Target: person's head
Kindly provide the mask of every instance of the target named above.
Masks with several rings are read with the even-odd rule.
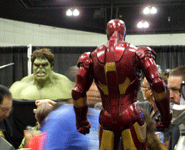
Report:
[[[35,112],[35,117],[39,124],[40,125],[42,125],[43,121],[47,116],[53,109],[53,107],[56,103],[56,102],[49,100],[37,100],[35,103],[37,107],[36,111]]]
[[[8,88],[2,85],[0,85],[0,121],[9,116],[12,110],[12,96]]]
[[[162,74],[162,70],[160,65],[156,64],[157,69],[160,76]]]
[[[181,66],[180,66],[172,70],[172,71],[169,75],[168,82],[168,86],[170,90],[170,100],[171,102],[176,104],[180,104],[180,99],[181,95],[180,94],[180,90],[182,81],[185,81],[185,65]]]
[[[119,37],[120,35],[121,40],[125,40],[126,32],[126,26],[124,22],[124,21],[118,19],[114,19],[110,20],[107,24],[107,29],[106,30],[108,41],[114,33],[116,31],[120,32],[119,33]]]
[[[98,89],[95,83],[95,81],[93,81],[92,84],[86,94],[87,96],[87,100],[89,105],[91,106],[95,104],[97,102],[101,101],[101,97]],[[77,74],[79,69],[77,66],[74,66],[70,67],[66,73],[66,75],[71,81],[76,83],[77,78]],[[70,104],[74,103],[73,102],[73,99],[69,99],[68,102]]]
[[[76,65],[74,66],[69,67],[67,71],[65,72],[65,76],[69,78],[69,80],[70,80],[75,83],[76,82],[77,74],[79,69]]]
[[[102,102],[98,102],[94,104],[94,108],[96,109],[100,109],[101,111],[102,107],[103,109]]]
[[[171,74],[172,69],[168,68],[164,71],[164,73],[163,74],[168,77],[169,77],[170,72]]]
[[[143,79],[143,82],[141,88],[142,91],[146,100],[150,102],[154,101],[153,100],[153,93],[147,80],[146,77]]]
[[[35,79],[38,80],[44,80],[48,78],[49,78],[50,75],[53,69],[54,61],[54,54],[50,51],[52,50],[45,48],[41,48],[43,49],[38,49],[34,51],[31,57],[31,59],[33,67],[33,74]]]

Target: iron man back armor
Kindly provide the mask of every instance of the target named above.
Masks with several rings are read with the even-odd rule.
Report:
[[[96,51],[95,51],[91,54],[92,62],[92,68],[95,81],[96,84],[101,94],[102,104],[105,111],[109,114],[112,121],[113,122],[117,122],[119,114],[123,113],[124,111],[127,107],[135,102],[137,97],[137,93],[139,89],[141,77],[141,74],[139,77],[139,71],[137,67],[136,66],[136,50],[137,48],[125,42],[119,42],[115,48],[115,54],[112,54],[112,52],[106,52],[106,46],[104,45],[99,46]],[[109,55],[115,55],[111,57],[113,57],[113,61],[112,62],[110,58],[109,60]],[[101,124],[101,120],[100,118],[100,122]]]
[[[78,64],[79,70],[77,74],[77,82],[75,87],[72,91],[72,95],[76,117],[76,123],[77,129],[80,133],[85,134],[89,133],[90,129],[90,124],[87,119],[87,112],[88,108],[87,103],[86,93],[94,80],[99,90],[101,97],[103,108],[100,114],[99,120],[100,124],[99,130],[100,146],[100,150],[115,150],[119,148],[120,137],[122,136],[124,149],[142,150],[146,148],[145,142],[146,138],[146,123],[142,112],[136,102],[137,98],[137,93],[140,87],[140,83],[143,73],[149,82],[154,94],[156,104],[161,114],[161,121],[157,124],[162,127],[168,127],[170,123],[169,102],[169,91],[162,80],[160,79],[157,68],[155,64],[155,52],[151,49],[147,47],[136,47],[129,43],[122,41],[124,37],[120,34],[123,30],[125,34],[124,25],[118,28],[117,27],[114,21],[108,24],[111,32],[111,29],[115,30],[113,33],[109,32],[108,37],[109,39],[108,46],[103,44],[97,47],[97,49],[91,53],[84,53],[79,59]],[[117,25],[121,24],[118,20]]]

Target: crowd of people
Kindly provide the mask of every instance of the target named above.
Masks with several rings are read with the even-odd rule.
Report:
[[[183,123],[174,126],[171,120],[173,117],[173,106],[177,105],[181,106],[185,105],[185,99],[181,96],[183,91],[182,84],[185,79],[185,64],[176,68],[169,68],[163,71],[160,66],[155,64],[155,52],[148,47],[136,47],[129,43],[125,42],[126,30],[126,26],[122,20],[114,19],[107,23],[107,30],[108,44],[98,46],[96,50],[91,53],[89,52],[82,54],[78,61],[77,66],[70,67],[67,76],[53,72],[54,60],[54,56],[50,49],[44,48],[35,50],[31,57],[33,69],[33,74],[25,77],[20,81],[16,81],[10,88],[0,85],[0,149],[5,150],[24,149],[31,150],[95,150],[99,149],[116,150],[132,149],[145,150],[180,150],[179,147],[185,147],[182,142],[185,131],[185,127]],[[28,127],[22,130],[23,138],[21,143],[16,143],[15,137],[12,138],[11,121],[11,112],[13,112],[13,99],[20,99],[34,101],[36,108],[33,113],[36,121],[34,127]],[[137,96],[140,91],[142,96]]]

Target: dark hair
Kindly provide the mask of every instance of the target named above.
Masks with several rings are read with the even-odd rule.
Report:
[[[57,102],[53,107],[52,111],[56,110],[57,109],[64,104],[67,104],[67,102]]]
[[[46,118],[49,113],[53,110],[53,106],[50,104],[46,102],[42,102],[44,103],[39,104],[37,108],[35,114],[36,112],[35,116],[40,125],[42,125],[43,120]]]
[[[42,59],[46,58],[49,62],[51,66],[54,66],[54,55],[51,51],[51,50],[47,48],[43,48],[41,49],[37,49],[32,53],[31,60],[33,65],[34,60],[37,58],[42,58]]]
[[[4,96],[12,97],[12,96],[8,88],[2,85],[0,85],[0,105],[2,103]]]
[[[185,81],[185,65],[181,66],[180,66],[172,70],[169,76],[181,76],[183,81]]]
[[[159,140],[155,134],[155,123],[154,121],[146,111],[147,110],[145,110],[142,108],[140,108],[144,115],[146,123],[146,145],[149,150],[162,150],[161,148],[161,144]]]
[[[74,66],[69,67],[66,73],[65,72],[65,76],[67,76],[72,82],[76,82],[77,74],[79,69],[76,65]]]

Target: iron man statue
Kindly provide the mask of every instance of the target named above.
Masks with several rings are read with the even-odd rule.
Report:
[[[145,139],[146,141],[146,123],[143,115],[136,101],[137,97],[137,93],[140,87],[140,82],[144,74],[145,75],[150,84],[154,94],[156,104],[161,114],[160,120],[157,123],[157,127],[164,128],[169,126],[171,118],[169,104],[169,90],[159,76],[155,62],[155,52],[148,47],[136,47],[129,43],[125,42],[126,30],[125,24],[122,20],[115,19],[108,21],[107,28],[108,45],[103,44],[97,47],[95,51],[84,53],[79,59],[78,64],[79,70],[77,74],[77,82],[75,87],[72,91],[73,102],[76,115],[76,124],[78,132],[85,134],[89,133],[91,125],[87,119],[87,113],[88,109],[86,97],[86,93],[94,80],[101,95],[103,109],[101,111],[99,119],[100,126],[99,127],[100,150],[117,150],[119,147],[120,138],[122,135],[124,149],[141,150],[146,149]]]

